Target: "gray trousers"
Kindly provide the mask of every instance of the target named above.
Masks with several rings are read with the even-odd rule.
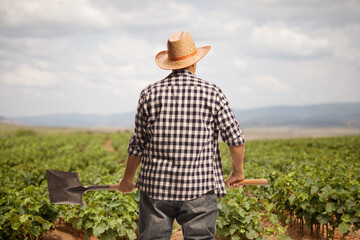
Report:
[[[144,193],[140,191],[139,212],[139,240],[169,240],[171,236],[174,219],[181,225],[183,233],[184,240],[205,240],[215,239],[216,220],[218,211],[217,207],[217,199],[213,191],[212,191],[196,199],[187,201],[178,201],[156,200],[149,197]]]

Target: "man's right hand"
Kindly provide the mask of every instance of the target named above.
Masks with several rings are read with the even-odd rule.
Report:
[[[232,163],[232,172],[228,178],[225,181],[227,188],[237,188],[242,186],[242,185],[238,183],[245,179],[244,178],[243,163],[245,151],[245,144],[242,145],[229,147],[230,155]]]
[[[126,179],[121,179],[119,183],[119,187],[118,191],[121,193],[129,193],[134,192],[137,188],[136,184],[131,180],[132,181],[124,180]]]
[[[233,188],[238,188],[243,186],[239,183],[246,178],[242,175],[235,176],[234,174],[231,174],[225,181],[225,183],[226,187],[230,189]]]

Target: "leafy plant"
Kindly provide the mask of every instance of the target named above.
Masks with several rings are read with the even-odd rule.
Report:
[[[243,189],[229,190],[227,196],[219,199],[219,212],[217,222],[217,237],[228,239],[262,239],[274,235],[279,239],[289,239],[280,223],[285,221],[289,224],[300,224],[300,228],[308,227],[313,234],[318,236],[326,234],[326,238],[332,238],[336,228],[344,237],[360,228],[360,160],[360,137],[341,137],[337,138],[247,141],[244,166],[245,176],[249,178],[268,178],[269,184],[265,186],[250,186]],[[0,239],[38,239],[46,232],[53,228],[56,220],[61,217],[67,222],[72,223],[74,228],[85,232],[88,238],[92,233],[102,239],[136,239],[136,233],[138,218],[137,206],[139,197],[137,193],[123,195],[115,191],[89,192],[84,195],[85,206],[51,205],[48,198],[45,170],[49,168],[67,171],[78,171],[83,185],[104,184],[116,183],[121,177],[124,169],[127,143],[131,133],[96,134],[83,132],[60,134],[41,134],[30,132],[7,133],[5,138],[0,135],[0,176],[3,183],[0,187]],[[222,142],[221,151],[223,159],[223,168],[225,177],[230,174],[231,166],[228,148]],[[105,139],[111,139],[114,152],[108,152],[104,146]],[[266,227],[261,223],[265,218],[273,223],[271,227]]]

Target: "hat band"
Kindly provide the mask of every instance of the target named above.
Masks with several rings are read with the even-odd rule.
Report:
[[[167,58],[171,61],[177,61],[186,59],[196,55],[197,53],[197,49],[195,49],[195,51],[187,55],[179,57],[171,58],[173,57],[169,57]]]

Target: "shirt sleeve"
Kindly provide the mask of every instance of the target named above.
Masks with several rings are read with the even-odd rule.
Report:
[[[234,146],[243,145],[245,142],[245,138],[243,132],[240,128],[239,123],[238,123],[232,110],[229,105],[229,103],[225,95],[221,93],[218,97],[217,102],[218,106],[217,111],[217,130],[221,131],[220,132],[220,135],[223,141],[229,146]]]
[[[148,141],[147,126],[147,122],[148,116],[145,110],[144,105],[144,97],[143,92],[142,92],[139,99],[135,119],[135,125],[134,132],[131,137],[129,141],[129,143],[127,151],[129,155],[141,157],[143,152],[143,150]]]

